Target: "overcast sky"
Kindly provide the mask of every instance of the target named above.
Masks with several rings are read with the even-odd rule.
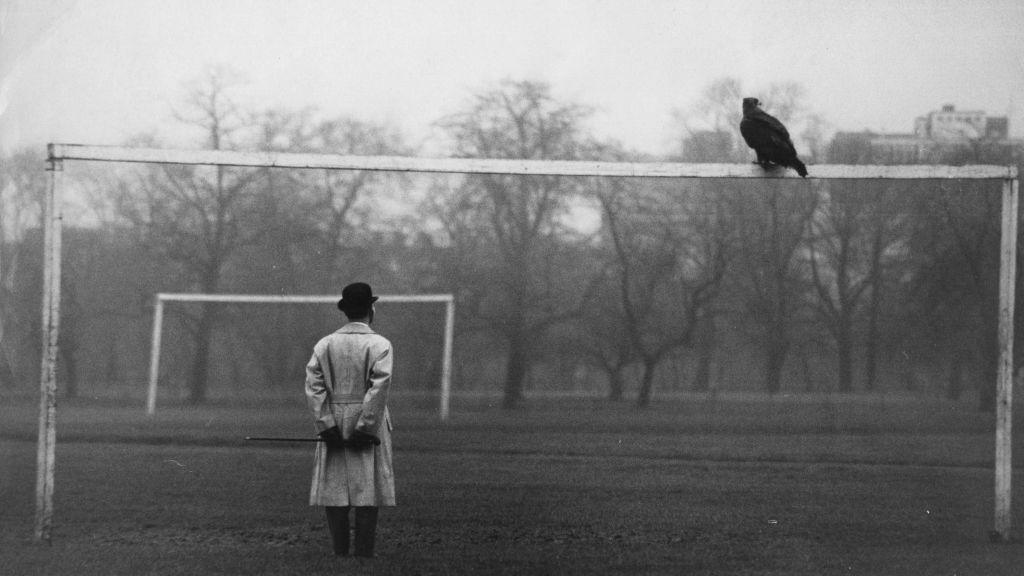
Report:
[[[832,1],[480,0],[277,0],[0,0],[0,109],[0,145],[6,150],[52,142],[118,144],[139,131],[172,132],[171,106],[182,99],[184,83],[213,63],[238,69],[248,81],[243,92],[248,104],[257,109],[317,107],[324,116],[345,114],[368,120],[394,122],[415,143],[429,138],[431,122],[462,107],[471,95],[505,78],[547,81],[559,98],[594,106],[592,131],[653,155],[673,152],[679,132],[671,111],[691,107],[703,88],[719,77],[736,76],[753,96],[771,82],[794,81],[806,88],[808,105],[839,130],[911,131],[914,118],[947,103],[1010,117],[1013,134],[1024,135],[1024,3],[1019,0]]]

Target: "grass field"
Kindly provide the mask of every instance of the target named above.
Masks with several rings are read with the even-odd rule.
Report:
[[[306,435],[312,430],[300,401],[163,408],[153,417],[144,416],[141,405],[94,401],[62,401],[59,408],[54,530],[51,545],[33,543],[36,407],[31,401],[7,401],[0,408],[0,574],[535,574],[1020,575],[1024,564],[1024,545],[991,543],[987,537],[992,525],[992,417],[944,401],[901,398],[725,398],[685,397],[663,401],[645,412],[596,400],[564,398],[534,399],[511,413],[484,399],[455,401],[451,423],[440,426],[428,402],[399,397],[393,398],[399,507],[382,512],[377,559],[366,562],[331,557],[322,511],[306,506],[312,459],[310,446],[247,445],[244,435]],[[1020,470],[1015,476],[1015,528],[1024,529]]]

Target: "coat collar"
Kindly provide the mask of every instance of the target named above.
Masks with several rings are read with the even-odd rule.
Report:
[[[349,322],[337,331],[338,333],[357,334],[371,334],[375,333],[368,324],[361,322]]]

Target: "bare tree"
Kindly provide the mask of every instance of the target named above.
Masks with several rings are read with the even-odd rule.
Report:
[[[738,230],[737,276],[748,319],[757,326],[766,356],[765,388],[771,395],[780,391],[782,374],[792,341],[792,331],[799,310],[805,303],[806,275],[799,252],[805,242],[809,224],[816,208],[818,198],[815,191],[805,186],[796,188],[775,180],[767,180],[756,190],[732,198],[734,215]]]
[[[668,354],[679,347],[692,345],[695,333],[717,295],[724,275],[727,255],[725,236],[708,223],[715,221],[713,197],[696,194],[674,201],[670,199],[680,191],[625,185],[616,179],[598,191],[610,255],[610,264],[607,269],[618,304],[607,313],[617,320],[620,335],[613,342],[621,338],[628,353],[618,355],[619,362],[613,365],[611,399],[622,397],[620,375],[622,362],[636,358],[643,365],[636,403],[639,408],[650,404],[656,368]]]
[[[314,195],[314,209],[319,216],[316,227],[319,245],[316,252],[319,265],[328,267],[320,276],[331,283],[325,289],[336,287],[347,280],[340,275],[343,270],[360,269],[350,248],[359,233],[369,232],[378,199],[386,194],[389,188],[401,187],[407,181],[404,176],[370,171],[325,171],[307,174],[306,186]],[[308,135],[306,147],[312,151],[359,155],[409,154],[412,150],[398,131],[386,124],[366,122],[348,118],[338,118],[316,123]]]
[[[759,190],[739,190],[734,184],[725,184],[718,189],[728,202],[727,219],[737,232],[735,282],[731,289],[746,308],[745,322],[752,322],[756,327],[766,355],[765,387],[771,394],[780,390],[782,372],[791,346],[793,329],[798,311],[804,304],[806,281],[799,252],[806,238],[807,228],[817,203],[817,193],[807,186],[797,188],[775,180],[765,180]],[[725,77],[712,82],[688,111],[676,112],[685,130],[683,157],[700,161],[743,162],[753,157],[739,133],[742,97],[756,95],[770,112],[797,134],[807,118],[811,118],[807,134],[815,137],[823,126],[805,107],[802,86],[792,82],[771,83],[766,89],[748,91],[738,79]],[[706,152],[713,149],[720,157],[709,157]]]
[[[705,88],[696,102],[686,109],[680,109],[673,112],[676,122],[684,129],[682,157],[689,161],[712,162],[743,162],[748,156],[744,142],[739,132],[739,124],[742,118],[741,99],[746,96],[741,81],[735,78],[724,77],[714,81]]]
[[[378,241],[374,237],[376,199],[388,193],[388,187],[402,184],[402,178],[370,171],[306,170],[288,170],[263,168],[254,184],[254,217],[259,233],[252,244],[241,249],[245,255],[233,269],[238,282],[265,293],[338,293],[343,283],[378,277],[379,270],[368,269],[366,254]],[[317,120],[309,109],[297,112],[272,110],[253,115],[251,122],[255,136],[254,145],[261,150],[292,151],[363,155],[399,154],[408,152],[400,134],[389,126],[346,118]],[[239,317],[231,322],[234,327],[245,330],[250,354],[269,382],[286,381],[289,373],[308,352],[307,340],[315,333],[310,327],[319,325],[316,310],[273,307],[257,317]],[[354,277],[365,272],[373,277]]]
[[[980,362],[978,393],[980,410],[994,411],[998,350],[996,331],[998,321],[999,217],[1000,209],[999,196],[984,188],[984,184],[950,186],[944,183],[921,195],[911,242],[913,261],[913,285],[916,291],[915,308],[935,326],[942,326],[945,337],[943,343],[953,376],[959,378],[968,359],[975,356]]]
[[[868,314],[868,353],[866,357],[866,389],[874,389],[877,365],[878,318],[884,269],[892,258],[891,250],[898,239],[890,211],[891,203],[886,203],[886,190],[866,190],[861,186],[834,183],[823,195],[818,212],[811,225],[808,259],[817,296],[817,309],[836,345],[838,385],[839,392],[853,391],[853,370],[855,354],[855,325],[865,307]]]
[[[11,386],[17,378],[15,373],[23,371],[16,359],[22,355],[18,352],[16,342],[22,340],[38,341],[36,338],[19,337],[18,332],[24,332],[23,314],[15,292],[21,276],[33,266],[26,268],[22,259],[24,252],[19,246],[25,242],[29,229],[41,229],[43,205],[46,183],[43,158],[39,151],[24,149],[0,158],[0,386]]]
[[[697,100],[686,108],[678,109],[673,112],[676,123],[681,127],[683,148],[680,155],[688,161],[709,162],[745,162],[753,157],[739,131],[739,125],[742,118],[742,97],[757,96],[771,113],[790,128],[790,133],[807,143],[813,156],[820,153],[827,124],[822,117],[809,110],[805,104],[805,91],[800,84],[793,82],[775,82],[762,89],[752,89],[744,86],[738,78],[724,77],[712,81],[701,93]]]
[[[255,242],[258,232],[251,224],[254,220],[254,181],[260,176],[258,171],[215,166],[211,169],[205,167],[161,165],[146,172],[135,185],[124,184],[118,198],[119,213],[142,233],[142,239],[150,249],[181,269],[191,289],[200,292],[213,293],[220,291],[226,267],[240,248]],[[239,84],[230,71],[223,68],[211,68],[198,80],[189,86],[184,106],[175,116],[188,126],[199,129],[208,148],[218,150],[232,144],[234,135],[245,126],[245,116],[233,99],[231,91]],[[191,318],[190,331],[193,337],[193,357],[189,380],[189,401],[200,402],[206,398],[211,342],[217,309],[212,303],[202,303],[197,317]]]
[[[930,182],[892,188],[882,205],[891,210],[889,214],[877,210],[866,222],[872,254],[882,256],[875,260],[868,305],[867,386],[873,386],[878,340],[886,334],[880,327],[883,298],[890,301],[891,312],[903,319],[899,330],[905,337],[902,362],[910,375],[914,364],[948,366],[947,396],[958,399],[963,391],[963,379],[970,369],[980,367],[979,408],[993,410],[997,353],[996,335],[998,288],[998,196],[984,190],[984,184],[966,182],[937,184]],[[911,160],[919,163],[966,164],[980,162],[1011,164],[1019,161],[1019,149],[1007,143],[980,138],[970,129],[952,139],[933,142],[912,154]],[[833,142],[831,161],[888,164],[906,162],[908,157],[895,147],[875,146],[866,138]],[[886,257],[886,252],[895,249],[901,253],[895,262]]]
[[[879,366],[879,353],[884,345],[884,339],[892,334],[882,334],[884,303],[891,293],[891,286],[898,282],[898,274],[907,268],[905,247],[907,239],[906,223],[909,218],[905,197],[909,195],[907,190],[889,188],[876,191],[872,194],[874,198],[866,225],[869,247],[868,271],[870,288],[867,309],[867,327],[865,347],[865,389],[874,391],[877,386]]]
[[[474,309],[474,315],[502,337],[508,347],[504,395],[504,406],[513,407],[522,399],[524,385],[538,336],[573,313],[575,308],[544,296],[556,294],[543,274],[545,244],[555,243],[559,232],[559,218],[565,211],[573,181],[557,177],[484,175],[467,177],[457,189],[450,190],[449,204],[462,214],[441,218],[449,223],[448,235],[464,234],[480,241],[491,256],[483,260],[473,260],[475,280],[465,286],[465,299]],[[573,159],[580,156],[582,122],[589,112],[579,105],[557,101],[546,84],[527,81],[504,81],[498,87],[478,94],[466,110],[443,119],[440,124],[452,138],[455,155],[469,157],[544,159]],[[452,237],[453,245],[469,249],[463,240]]]

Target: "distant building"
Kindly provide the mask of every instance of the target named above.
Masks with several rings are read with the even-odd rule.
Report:
[[[887,134],[871,132],[840,132],[835,135],[829,151],[829,162],[852,164],[918,164],[947,163],[960,164],[986,162],[1010,163],[1020,156],[1022,141],[1009,138],[1009,123],[1007,117],[990,117],[984,111],[970,110],[957,110],[954,105],[949,104],[915,119],[913,133],[899,134]]]
[[[946,104],[939,110],[931,112],[915,120],[914,132],[916,136],[920,138],[944,142],[954,142],[968,140],[1004,140],[1008,138],[1008,117],[988,117],[984,111],[958,111],[953,104]]]
[[[919,164],[930,155],[932,145],[930,141],[919,138],[912,134],[883,134],[867,131],[862,132],[836,132],[829,150],[829,161],[834,163],[851,164]]]

